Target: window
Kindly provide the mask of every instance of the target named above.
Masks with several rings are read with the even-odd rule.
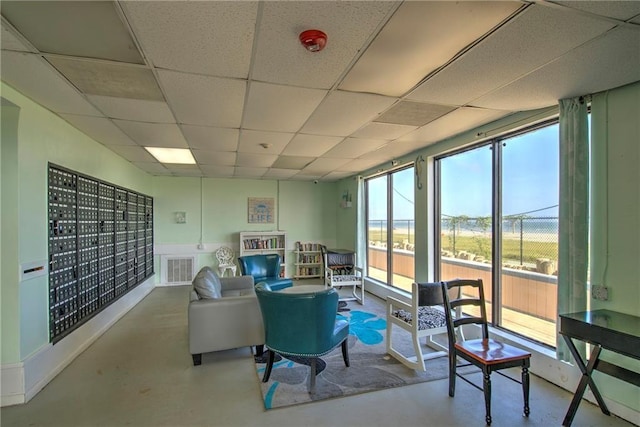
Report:
[[[411,285],[414,279],[414,254],[415,236],[414,205],[414,167],[409,167],[373,177],[366,180],[367,214],[367,239],[368,243],[367,258],[367,275],[384,283],[406,290],[411,291]]]
[[[439,259],[436,263],[438,280],[447,280],[460,277],[483,278],[487,302],[487,310],[493,324],[542,343],[555,347],[557,306],[558,214],[559,150],[558,123],[554,121],[514,134],[489,141],[481,145],[436,159],[436,211],[437,240]]]

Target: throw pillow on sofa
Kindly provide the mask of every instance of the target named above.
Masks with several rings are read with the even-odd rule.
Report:
[[[213,270],[205,268],[200,270],[192,282],[194,289],[200,299],[217,299],[222,297],[221,292],[221,283],[217,274]]]

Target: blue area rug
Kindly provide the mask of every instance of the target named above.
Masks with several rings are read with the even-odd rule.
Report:
[[[255,363],[266,410],[274,408],[351,395],[439,379],[448,378],[448,361],[445,356],[427,361],[427,372],[419,372],[409,369],[387,354],[385,341],[387,324],[383,307],[379,302],[372,307],[371,301],[365,307],[352,303],[350,311],[337,314],[350,322],[350,335],[348,339],[350,362],[350,367],[345,367],[340,347],[322,358],[326,365],[316,378],[316,386],[314,394],[308,391],[310,368],[302,361],[293,361],[285,358],[274,364],[270,379],[266,384],[261,382],[265,367],[265,363]],[[408,334],[404,333],[398,337],[399,342],[406,338],[407,349],[411,350],[411,343]],[[394,347],[397,338],[394,334]]]

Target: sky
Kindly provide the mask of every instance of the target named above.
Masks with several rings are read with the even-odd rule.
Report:
[[[530,216],[558,216],[559,182],[558,124],[517,136],[503,141],[503,177],[502,190],[503,216],[519,214],[526,214]],[[441,204],[441,211],[444,215],[490,216],[491,212],[492,162],[492,152],[489,145],[445,158],[441,159]],[[413,219],[414,181],[414,173],[412,168],[394,174],[394,219]],[[369,219],[386,219],[386,176],[369,180]],[[531,212],[548,207],[552,208],[536,212]]]

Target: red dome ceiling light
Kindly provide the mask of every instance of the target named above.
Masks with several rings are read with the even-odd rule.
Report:
[[[323,32],[319,30],[312,29],[301,32],[299,36],[300,41],[305,48],[306,49],[311,52],[318,52],[322,50],[325,46],[327,41],[327,35]]]

